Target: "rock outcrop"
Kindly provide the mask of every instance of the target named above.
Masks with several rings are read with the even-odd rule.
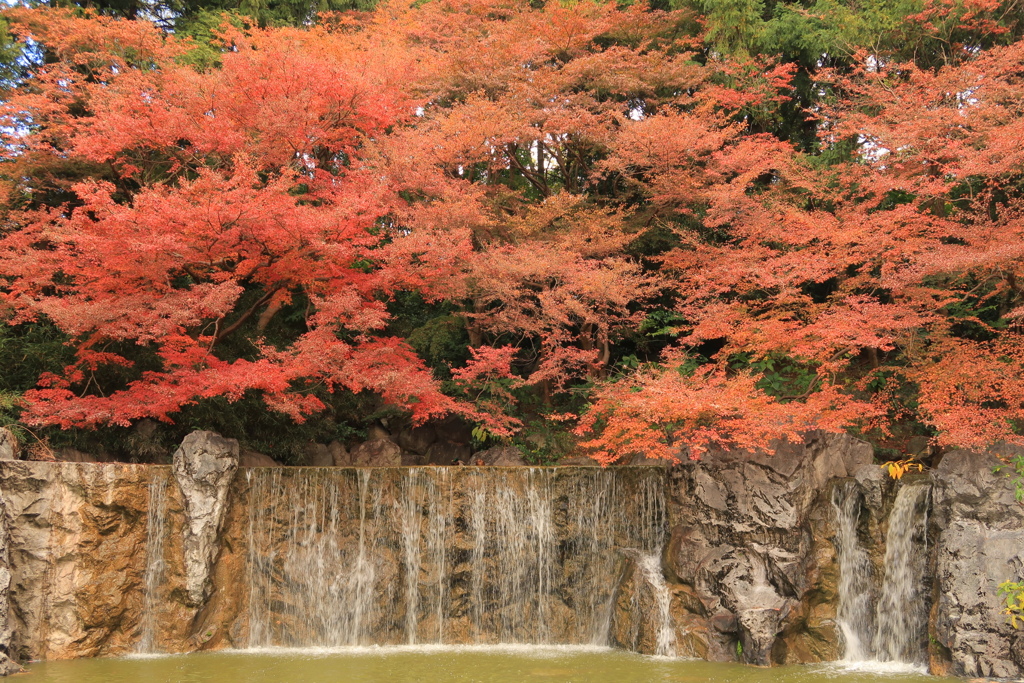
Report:
[[[8,555],[11,584],[9,599],[10,657],[19,661],[117,655],[132,651],[137,639],[146,556],[147,489],[151,467],[140,465],[16,461],[0,463],[0,482],[9,534]]]
[[[522,452],[517,448],[513,446],[496,446],[477,453],[473,457],[474,464],[480,463],[486,466],[506,467],[519,466],[527,465],[522,456]]]
[[[14,434],[8,428],[0,428],[0,461],[7,460],[17,460],[19,456],[19,444]]]
[[[388,438],[383,437],[370,440],[353,447],[349,455],[353,466],[389,467],[402,465],[402,448]]]
[[[187,597],[192,606],[200,606],[210,594],[210,573],[219,548],[217,538],[224,518],[228,490],[238,465],[239,449],[237,441],[206,431],[197,431],[188,435],[173,455],[173,473],[183,498],[187,522],[184,538],[184,549]]]
[[[664,582],[659,560],[656,556],[646,556],[634,551],[624,551],[623,556],[623,570],[615,593],[609,641],[616,647],[642,653],[662,655],[678,655],[670,605],[671,599]]]
[[[994,455],[955,451],[946,454],[934,473],[932,524],[937,531],[936,564],[938,602],[933,610],[932,637],[946,649],[952,665],[950,673],[955,675],[1012,678],[1024,675],[1024,633],[1014,630],[1001,612],[1002,602],[997,592],[998,583],[1009,580],[1024,581],[1024,506],[1016,501],[1014,486],[1010,479],[992,469],[1001,463]]]
[[[0,491],[0,676],[4,676],[22,671],[21,667],[11,658],[12,632],[10,621],[10,592],[12,577],[10,569],[9,538],[8,523],[5,512],[6,504]]]
[[[239,467],[280,467],[281,465],[271,457],[256,451],[245,449],[241,449],[239,455]]]
[[[811,433],[803,444],[782,444],[774,455],[738,452],[710,452],[700,460],[683,462],[669,472],[671,534],[663,562],[671,582],[675,583],[673,612],[676,616],[679,640],[708,658],[732,658],[739,650],[745,662],[759,665],[829,660],[838,657],[838,634],[834,625],[835,579],[835,555],[829,539],[831,520],[826,488],[830,480],[849,476],[872,461],[872,449],[867,443],[842,435]]]

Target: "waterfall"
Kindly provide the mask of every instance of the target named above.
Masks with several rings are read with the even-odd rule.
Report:
[[[861,496],[854,482],[847,482],[833,489],[832,502],[836,517],[838,556],[840,572],[837,619],[845,644],[844,662],[861,662],[871,660],[912,664],[920,663],[927,613],[925,577],[926,559],[927,510],[930,487],[926,484],[905,484],[899,488],[889,518],[885,545],[884,572],[877,601],[874,605],[874,581],[871,561],[856,532],[862,506]]]
[[[422,517],[421,504],[418,498],[418,470],[411,470],[407,479],[403,499],[400,510],[405,581],[405,620],[406,642],[412,645],[416,643],[420,591],[419,587],[421,548],[421,521]]]
[[[157,652],[156,608],[159,603],[159,590],[163,583],[165,570],[164,547],[166,528],[167,500],[167,479],[163,472],[157,471],[150,482],[148,489],[149,498],[147,518],[146,566],[143,579],[144,590],[140,641],[137,648],[138,653],[148,654]]]
[[[394,585],[380,583],[380,557],[376,548],[384,531],[377,522],[385,507],[381,492],[371,486],[371,470],[349,470],[339,474],[327,469],[301,468],[284,472],[282,467],[249,471],[249,592],[250,646],[356,645],[369,643],[379,597],[392,604]]]
[[[676,648],[676,638],[674,626],[670,612],[670,594],[661,567],[661,559],[660,554],[650,553],[641,553],[638,559],[638,564],[645,579],[652,591],[658,608],[658,626],[656,656],[674,656]]]
[[[886,540],[885,573],[877,609],[877,627],[873,644],[878,659],[882,661],[915,662],[920,660],[923,650],[921,646],[925,628],[927,607],[925,597],[924,577],[926,564],[924,551],[927,529],[927,509],[930,487],[926,485],[905,485],[899,489],[890,517]]]
[[[614,574],[618,561],[618,556],[607,552],[607,539],[614,537],[616,520],[609,515],[615,510],[612,502],[615,497],[615,478],[606,476],[602,472],[596,471],[581,479],[582,504],[575,508],[576,516],[575,523],[577,528],[590,529],[591,533],[585,536],[580,544],[572,549],[572,555],[566,559],[575,581],[582,584],[586,599],[580,601],[577,606],[581,622],[592,624],[590,643],[597,645],[608,645],[613,609],[613,593],[607,590],[607,586],[600,585],[593,579]]]
[[[358,505],[359,511],[358,544],[353,569],[345,588],[343,607],[352,606],[345,621],[346,626],[342,631],[344,643],[358,643],[364,632],[364,626],[373,608],[373,594],[376,577],[376,569],[371,553],[375,546],[375,536],[368,524],[368,507],[372,504],[374,517],[379,511],[379,497],[371,502],[369,489],[371,469],[359,470],[358,481]]]
[[[530,468],[523,476],[513,476],[508,472],[474,471],[473,483],[475,498],[470,510],[474,540],[472,574],[475,632],[490,633],[490,640],[506,643],[544,643],[550,640],[549,594],[552,589],[553,564],[557,550],[553,527],[550,482],[552,474],[549,470]]]
[[[844,660],[852,662],[869,659],[873,625],[872,568],[870,560],[858,537],[857,528],[862,506],[861,495],[855,482],[848,481],[833,488],[832,503],[836,518],[840,575],[838,588],[839,598],[837,620],[844,642]]]
[[[665,531],[664,472],[652,469],[542,468],[501,469],[429,468],[279,468],[248,471],[249,646],[341,646],[367,644],[520,643],[606,644],[622,547],[659,558]],[[666,598],[657,608],[668,615],[668,594],[659,570],[644,571],[656,592],[658,579]],[[671,651],[667,628],[664,651]]]
[[[448,604],[449,566],[447,559],[447,545],[454,526],[452,515],[454,511],[453,503],[454,493],[448,468],[444,468],[438,471],[436,478],[431,479],[428,511],[427,544],[429,567],[435,576],[431,584],[436,592],[434,599],[433,616],[436,621],[436,634],[433,639],[439,643],[444,642],[446,605]]]
[[[473,642],[478,643],[482,642],[483,630],[483,590],[486,569],[484,565],[487,536],[487,488],[478,484],[471,492],[469,515],[469,524],[471,536],[471,578],[470,601],[472,608]]]

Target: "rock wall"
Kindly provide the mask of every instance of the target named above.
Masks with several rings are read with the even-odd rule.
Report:
[[[0,466],[0,483],[9,531],[8,558],[12,584],[9,596],[10,652],[18,660],[82,657],[127,652],[133,648],[141,606],[141,580],[145,565],[147,487],[150,467],[118,464],[67,464],[13,461]]]
[[[1006,580],[1024,580],[1024,506],[1015,500],[1013,483],[1006,476],[992,472],[1000,462],[993,454],[956,451],[946,454],[934,472],[932,523],[936,540],[934,548],[937,583],[931,622],[932,639],[942,647],[933,659],[935,669],[962,676],[980,676],[1006,678],[1024,676],[1024,631],[1014,630],[1000,612],[1003,603],[997,592],[997,585]]]
[[[672,469],[668,476],[671,528],[664,564],[673,596],[672,608],[682,654],[715,660],[741,659],[748,663],[761,665],[835,660],[841,655],[835,623],[837,569],[829,498],[830,482],[851,475],[873,462],[870,445],[848,437],[814,433],[801,444],[781,444],[774,455],[736,452],[715,452]]]
[[[864,503],[858,531],[877,578],[882,575],[887,519],[896,488],[873,463],[869,445],[844,436],[810,434],[803,444],[784,444],[775,455],[719,452],[674,467],[452,468],[236,468],[237,446],[214,435],[199,433],[182,445],[174,466],[0,461],[0,671],[24,660],[120,655],[140,650],[176,652],[262,645],[439,642],[605,642],[632,650],[765,665],[838,660],[844,644],[836,624],[839,576],[832,488],[855,486]],[[1012,482],[992,473],[993,455],[953,452],[925,480],[934,482],[928,546],[933,670],[971,676],[1020,676],[1024,670],[1024,637],[1005,623],[994,587],[1003,580],[1024,576],[1024,508],[1014,500]]]
[[[184,536],[184,557],[186,576],[186,592],[189,603],[197,607],[202,605],[210,593],[210,573],[219,548],[217,540],[226,511],[228,489],[238,467],[239,449],[238,442],[207,431],[197,431],[188,435],[174,454],[172,470],[179,489],[183,496],[188,523]]]
[[[10,569],[10,538],[6,516],[0,513],[0,677],[21,671],[21,667],[11,658],[11,646],[12,632],[10,616],[10,592],[12,576]],[[0,510],[4,509],[5,504],[0,493]],[[7,430],[0,430],[0,439],[4,438],[2,432]]]

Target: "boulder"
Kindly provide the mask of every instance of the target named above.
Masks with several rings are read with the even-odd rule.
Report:
[[[402,450],[398,445],[389,439],[382,438],[364,442],[351,449],[351,465],[356,466],[381,467],[402,466]]]
[[[337,467],[347,466],[351,463],[350,455],[343,444],[335,440],[328,444],[328,451],[331,457],[333,465]]]
[[[239,456],[239,467],[280,467],[281,465],[271,457],[259,452],[247,449],[241,449]]]
[[[404,450],[421,455],[426,455],[429,448],[437,439],[437,435],[433,427],[429,425],[423,425],[415,427],[407,427],[399,431],[396,438],[397,444]]]
[[[600,467],[600,463],[592,458],[585,456],[572,456],[559,459],[555,464],[559,466],[574,467]]]
[[[463,444],[446,441],[437,441],[428,447],[423,463],[431,465],[448,466],[457,463],[469,464],[472,454],[471,447],[467,444]]]
[[[86,463],[98,463],[102,461],[95,456],[78,450],[73,448],[58,448],[53,451],[54,459],[61,462]]]
[[[19,459],[20,453],[20,446],[13,432],[6,428],[0,428],[0,460],[15,460]]]
[[[385,427],[378,423],[372,423],[366,428],[367,441],[372,441],[386,439],[391,439],[391,434]]]
[[[328,446],[324,444],[310,443],[305,448],[305,464],[314,467],[330,467],[334,466],[334,458]]]
[[[523,458],[521,452],[517,447],[511,446],[498,446],[476,453],[473,457],[474,463],[482,462],[482,465],[500,467],[523,466],[527,464]]]
[[[210,431],[197,431],[187,435],[173,456],[172,472],[183,497],[187,521],[184,531],[184,549],[187,599],[192,606],[199,606],[204,603],[210,592],[210,571],[219,550],[218,535],[224,519],[228,490],[239,463],[239,445],[234,439],[226,439]]]
[[[435,423],[433,425],[437,440],[442,440],[457,443],[470,444],[472,440],[472,431],[473,427],[463,419],[453,416],[449,416],[443,420]]]
[[[938,602],[934,611],[933,636],[947,649],[952,660],[951,674],[959,676],[1004,678],[1015,678],[1024,675],[1024,658],[1021,654],[1021,634],[1011,627],[1001,609],[1004,605],[997,591],[997,585],[1006,580],[1024,580],[1024,506],[1015,500],[1015,486],[1009,478],[992,470],[1002,462],[994,454],[953,451],[947,453],[934,471],[932,519],[940,530],[936,548],[937,560]]]

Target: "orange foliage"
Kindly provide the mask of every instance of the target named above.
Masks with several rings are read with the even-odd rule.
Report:
[[[517,427],[514,392],[533,386],[545,399],[591,382],[590,407],[576,429],[603,464],[635,451],[670,459],[718,444],[754,448],[808,429],[880,428],[905,417],[888,380],[896,376],[915,391],[915,418],[933,429],[936,443],[978,446],[1000,439],[1018,442],[1024,404],[1021,273],[1024,250],[1024,43],[980,53],[962,64],[933,71],[869,61],[852,74],[828,76],[838,97],[816,113],[823,148],[854,145],[854,155],[828,163],[750,125],[751,109],[769,111],[787,100],[792,68],[772,63],[735,64],[698,54],[682,14],[588,2],[532,8],[516,0],[434,0],[414,8],[394,2],[365,17],[334,17],[319,27],[231,33],[221,67],[198,71],[182,60],[192,44],[136,23],[74,16],[67,12],[18,10],[12,16],[57,56],[3,107],[10,178],[24,193],[60,192],[67,202],[8,206],[10,229],[0,242],[1,291],[14,324],[46,317],[74,339],[79,361],[30,395],[29,419],[65,426],[171,417],[180,406],[205,397],[260,391],[270,406],[301,419],[322,406],[309,389],[317,385],[378,392],[422,419],[454,409],[506,436]],[[464,321],[473,349],[469,367],[453,371],[461,398],[450,398],[402,340],[385,336],[388,297],[403,289],[446,304]],[[254,338],[249,357],[230,360],[219,354],[222,341],[253,316],[266,316],[301,299],[307,330],[286,342]],[[653,310],[675,315],[671,335],[633,372],[614,368],[616,345],[634,336]],[[96,367],[131,363],[117,343],[153,348],[160,362],[120,389],[103,394],[89,383]],[[798,393],[765,388],[763,364],[781,357],[808,375]],[[669,246],[645,254],[637,245],[651,231],[662,231]],[[74,182],[54,170],[71,161],[92,169]],[[925,23],[945,16],[941,1],[914,19]],[[998,308],[996,318],[963,312]]]

